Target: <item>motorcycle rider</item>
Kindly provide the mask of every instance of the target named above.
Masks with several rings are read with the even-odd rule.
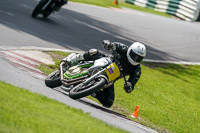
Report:
[[[133,91],[135,85],[139,79],[141,74],[141,70],[140,63],[146,55],[146,47],[142,43],[138,42],[133,43],[131,46],[128,46],[124,44],[117,42],[111,42],[108,40],[103,40],[102,44],[105,49],[108,50],[117,52],[120,55],[119,60],[120,64],[122,68],[122,71],[123,75],[129,75],[129,78],[126,84],[124,84],[124,91],[125,89],[126,93],[129,93]],[[96,98],[97,98],[102,105],[109,108],[113,105],[115,95],[114,94],[114,84],[113,84],[107,88],[105,88],[91,95]],[[90,49],[90,50],[84,53],[80,54],[78,54],[71,59],[70,62],[70,63],[75,64],[79,62],[80,61],[84,60],[86,61],[95,60],[106,56],[105,54],[101,52],[96,49]]]
[[[63,5],[67,4],[68,0],[58,0],[58,2],[59,6],[57,7],[56,11],[59,11]]]

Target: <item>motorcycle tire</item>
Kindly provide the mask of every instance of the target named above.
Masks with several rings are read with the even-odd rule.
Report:
[[[41,0],[37,5],[34,10],[33,9],[32,16],[33,18],[38,17],[36,16],[42,12],[42,9],[46,4],[49,0]]]
[[[90,85],[84,89],[83,83],[81,83],[70,90],[69,95],[70,98],[74,99],[78,99],[92,94],[93,93],[94,93],[103,88],[106,83],[106,80],[104,78],[100,77],[100,78],[95,79],[95,81],[92,81],[89,83]],[[94,83],[91,83],[92,82]]]
[[[60,71],[58,70],[56,71],[55,71],[50,74],[46,77],[45,82],[46,86],[51,87],[49,88],[54,88],[62,85],[62,83],[60,79]]]

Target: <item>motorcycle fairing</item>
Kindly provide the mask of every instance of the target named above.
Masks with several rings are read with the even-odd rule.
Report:
[[[115,63],[113,63],[109,65],[106,69],[107,70],[105,70],[107,75],[109,79],[109,81],[112,81],[116,79],[120,76],[120,71],[118,67]]]

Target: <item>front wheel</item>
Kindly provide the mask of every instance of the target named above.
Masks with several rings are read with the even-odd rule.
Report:
[[[85,84],[81,83],[73,88],[74,89],[70,90],[69,95],[72,99],[78,99],[89,95],[93,93],[98,91],[99,90],[103,88],[106,83],[106,80],[104,78],[100,77],[96,79],[95,79],[88,84],[84,85]]]
[[[32,17],[35,17],[33,18],[37,17],[38,14],[42,13],[42,8],[47,4],[49,0],[41,0],[37,5],[33,11],[32,13]]]
[[[55,71],[50,74],[46,77],[45,82],[46,86],[51,87],[49,88],[54,88],[62,85],[62,83],[60,79],[60,71],[58,70],[56,71]]]

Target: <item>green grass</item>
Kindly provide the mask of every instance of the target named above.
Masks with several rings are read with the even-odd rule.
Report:
[[[65,57],[69,55],[71,53],[62,52],[58,51],[54,51],[52,52],[48,52],[49,56],[50,54],[53,59],[55,63],[55,65],[44,65],[44,64],[39,66],[38,69],[39,69],[45,73],[46,75],[47,73],[47,75],[56,70],[59,68],[60,61]]]
[[[142,65],[142,74],[141,78],[137,84],[134,91],[130,94],[126,94],[122,89],[123,85],[123,81],[119,81],[115,84],[116,90],[116,97],[114,106],[125,109],[125,111],[121,112],[127,115],[134,111],[135,106],[138,105],[140,106],[140,110],[139,115],[142,119],[137,121],[140,122],[148,126],[159,129],[161,132],[165,132],[165,128],[166,129],[171,132],[180,133],[198,133],[200,124],[200,81],[200,66],[187,66],[183,65],[161,64],[157,65],[149,64],[150,68],[146,66]]]
[[[129,117],[135,109],[136,105],[140,105],[139,117],[141,118],[140,120],[134,119],[136,121],[152,128],[156,129],[161,132],[187,133],[199,133],[200,121],[200,81],[200,66],[196,66],[168,64],[144,63],[142,65],[142,74],[140,79],[136,85],[134,90],[132,93],[128,94],[122,89],[124,84],[123,80],[120,80],[115,83],[115,100],[112,110],[116,111],[125,115]],[[96,100],[94,99],[90,97],[91,99]]]
[[[47,98],[38,94],[35,94],[23,89],[7,84],[3,82],[0,82],[0,133],[95,133],[100,133],[105,132],[116,133],[126,132],[119,129],[117,129],[106,124],[97,119],[93,118],[79,110],[74,109],[56,101]]]
[[[121,5],[120,6],[132,9],[140,11],[149,13],[158,15],[163,16],[170,18],[172,17],[172,16],[166,13],[161,12],[153,10],[153,9],[146,8],[135,5],[130,4],[123,2],[119,4]]]
[[[113,4],[113,0],[71,0],[69,1],[75,2],[89,4],[98,6],[107,7],[118,7],[120,6],[116,6]]]
[[[167,17],[172,17],[171,15],[161,12],[155,11],[152,9],[142,7],[130,4],[123,1],[119,1],[119,4],[118,5],[114,5],[113,2],[115,0],[71,0],[69,1],[82,3],[89,4],[98,6],[107,7],[113,7],[117,8],[124,7],[132,9],[141,11],[146,12],[153,14],[154,14]]]

